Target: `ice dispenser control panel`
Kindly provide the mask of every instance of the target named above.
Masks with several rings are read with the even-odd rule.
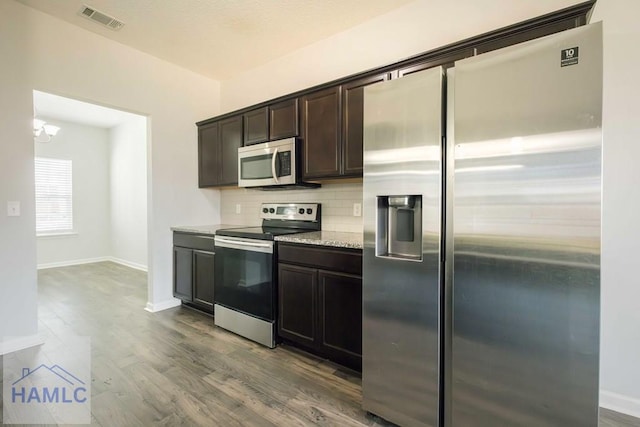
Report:
[[[377,196],[376,256],[406,260],[418,261],[422,259],[422,195],[390,195],[386,196]]]

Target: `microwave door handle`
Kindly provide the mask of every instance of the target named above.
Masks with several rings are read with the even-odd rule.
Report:
[[[272,173],[274,180],[276,184],[279,184],[279,182],[276,169],[276,163],[278,151],[278,148],[275,148],[273,153],[271,169],[272,169]]]

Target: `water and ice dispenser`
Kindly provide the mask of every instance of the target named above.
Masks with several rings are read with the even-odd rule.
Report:
[[[422,195],[391,195],[389,196],[377,196],[377,218],[376,241],[376,256],[418,261],[422,260]]]

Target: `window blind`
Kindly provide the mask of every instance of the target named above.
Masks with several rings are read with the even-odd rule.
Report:
[[[36,233],[51,233],[73,231],[72,182],[72,160],[42,158],[36,157],[35,162],[35,183],[36,205]]]

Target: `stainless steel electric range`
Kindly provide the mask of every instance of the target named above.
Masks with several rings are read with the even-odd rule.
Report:
[[[283,235],[321,230],[321,205],[316,203],[275,203],[261,205],[262,226],[217,230],[215,238],[214,324],[271,348],[275,347],[276,341],[277,299],[277,272],[274,245],[274,237]]]

